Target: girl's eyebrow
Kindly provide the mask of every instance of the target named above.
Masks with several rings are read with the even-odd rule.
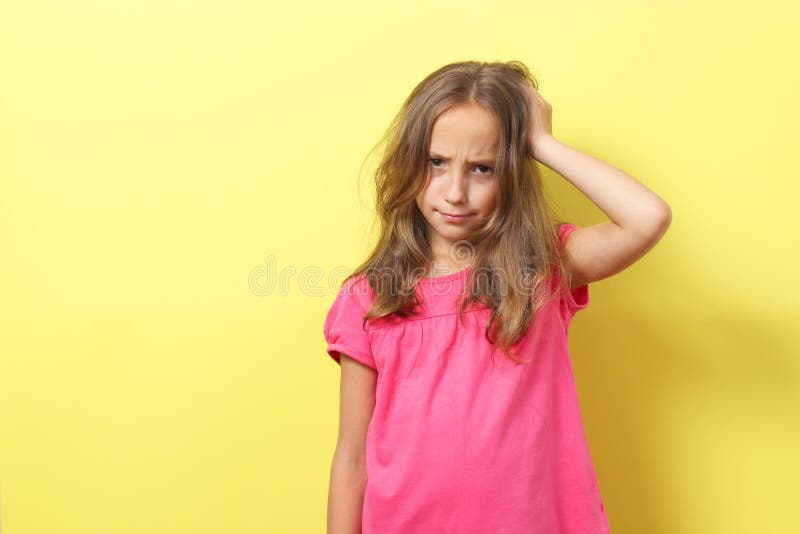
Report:
[[[494,165],[495,161],[494,159],[485,157],[481,157],[480,159],[476,160],[468,160],[466,164],[475,164],[490,165]],[[437,153],[433,151],[430,151],[430,155],[429,157],[437,159],[441,159],[445,161],[449,161],[451,159]]]

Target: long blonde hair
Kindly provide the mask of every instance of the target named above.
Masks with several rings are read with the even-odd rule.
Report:
[[[515,363],[524,363],[511,352],[511,346],[527,332],[538,311],[551,295],[550,276],[556,268],[562,283],[570,284],[570,273],[557,241],[557,228],[563,221],[556,219],[544,196],[538,168],[528,149],[529,122],[532,118],[524,83],[530,82],[538,90],[538,83],[525,65],[519,61],[501,62],[466,61],[447,64],[428,75],[414,88],[376,146],[385,145],[374,176],[376,191],[376,210],[380,226],[378,241],[370,255],[347,279],[365,274],[374,292],[373,304],[363,320],[396,314],[402,317],[413,315],[415,306],[419,304],[416,287],[419,276],[427,270],[431,257],[426,222],[416,203],[416,198],[426,185],[428,153],[433,123],[441,113],[453,107],[474,101],[495,114],[500,123],[500,137],[495,172],[499,180],[496,209],[474,240],[461,243],[472,257],[471,267],[459,311],[461,321],[467,305],[476,304],[492,309],[484,336],[493,345],[492,362],[497,345]]]

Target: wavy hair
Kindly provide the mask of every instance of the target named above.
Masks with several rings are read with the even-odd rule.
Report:
[[[521,61],[489,62],[467,61],[444,65],[428,75],[414,88],[371,153],[380,145],[384,148],[374,175],[377,213],[380,230],[377,242],[369,256],[347,279],[365,274],[374,294],[372,305],[363,321],[395,314],[401,317],[411,316],[420,303],[416,293],[416,283],[429,266],[431,254],[427,236],[427,224],[416,203],[416,197],[426,186],[432,126],[439,115],[455,106],[475,102],[494,114],[499,121],[500,135],[495,172],[499,180],[496,209],[473,238],[455,244],[461,249],[455,253],[472,255],[471,267],[458,314],[463,323],[464,310],[471,304],[492,309],[484,335],[492,346],[492,363],[497,346],[515,363],[525,363],[516,357],[512,347],[530,328],[538,311],[552,295],[551,274],[563,284],[571,284],[570,270],[558,243],[557,227],[565,221],[557,219],[544,196],[539,170],[528,148],[529,123],[532,117],[525,85],[530,82],[538,90],[539,83]]]

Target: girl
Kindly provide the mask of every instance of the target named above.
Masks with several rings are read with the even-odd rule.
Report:
[[[537,82],[522,62],[469,62],[441,66],[415,87],[385,135],[386,147],[375,175],[381,234],[373,253],[346,280],[327,314],[323,329],[329,355],[341,365],[339,436],[332,463],[327,517],[329,534],[425,534],[608,533],[609,527],[584,431],[568,350],[567,335],[572,316],[589,305],[589,284],[624,270],[656,244],[669,226],[672,212],[666,202],[626,173],[556,140],[551,127],[551,106],[539,95]],[[536,160],[569,180],[608,216],[608,221],[582,228],[555,219],[544,198]]]

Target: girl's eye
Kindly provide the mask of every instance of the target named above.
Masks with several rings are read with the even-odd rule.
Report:
[[[490,174],[493,172],[493,168],[485,165],[480,164],[476,166],[476,169],[479,169],[479,174]],[[435,167],[439,167],[442,162],[442,160],[438,158],[432,158],[428,161]]]

